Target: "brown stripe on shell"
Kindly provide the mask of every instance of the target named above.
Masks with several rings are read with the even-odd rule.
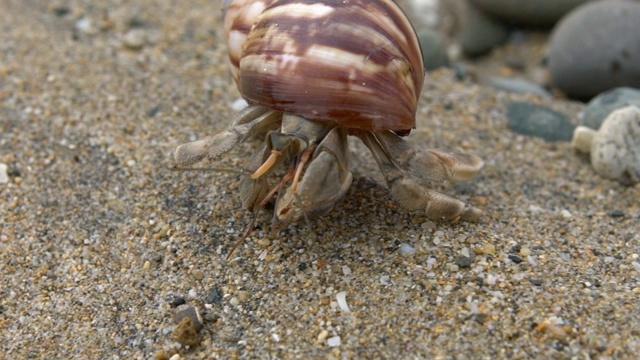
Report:
[[[257,17],[242,49],[242,58],[239,63],[239,89],[249,102],[267,105],[277,110],[294,114],[313,120],[339,122],[342,126],[371,130],[389,129],[394,130],[407,130],[415,127],[415,113],[424,75],[420,48],[413,29],[399,7],[389,0],[276,0]],[[236,20],[231,29],[242,23]]]
[[[229,60],[232,67],[232,73],[236,83],[238,83],[239,69],[239,63],[246,38],[257,18],[267,7],[277,0],[224,0],[224,25],[227,42],[229,49]]]

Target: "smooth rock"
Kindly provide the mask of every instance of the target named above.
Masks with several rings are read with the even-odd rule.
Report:
[[[130,49],[138,50],[142,48],[145,44],[147,39],[147,35],[145,29],[136,28],[130,30],[123,36],[122,41],[125,46]]]
[[[475,73],[473,69],[468,66],[467,64],[461,62],[458,62],[454,63],[453,68],[456,80],[460,81],[464,81],[468,78],[472,78],[472,80],[475,76]]]
[[[216,286],[214,285],[209,291],[209,292],[204,301],[205,303],[210,304],[220,304],[222,301],[224,295],[222,291]]]
[[[552,26],[564,15],[577,6],[578,6],[590,0],[469,0],[481,10],[489,15],[506,22],[525,25],[544,26]]]
[[[552,97],[550,93],[540,86],[534,83],[525,80],[512,78],[495,76],[482,79],[479,82],[503,91],[520,94],[524,94],[531,93],[546,98],[550,98]]]
[[[441,4],[439,0],[396,0],[395,2],[404,10],[413,25],[416,29],[431,28],[435,28],[442,21],[441,14]]]
[[[548,60],[548,65],[554,84],[570,96],[577,98],[590,98],[606,90],[621,86],[640,87],[640,15],[640,3],[619,0],[588,3],[577,8],[560,21],[553,31],[550,42]]]
[[[180,296],[175,296],[170,303],[171,306],[173,307],[177,307],[181,305],[184,305],[186,302],[185,298]]]
[[[508,39],[509,31],[505,25],[481,12],[472,4],[465,0],[455,2],[455,10],[458,28],[458,39],[465,55],[470,56],[479,56],[489,52],[494,48],[503,43]]]
[[[445,44],[441,36],[435,31],[428,29],[420,30],[417,35],[421,45],[424,64],[426,70],[429,71],[434,70],[440,67],[444,67],[449,66],[449,60]]]
[[[615,218],[624,217],[625,215],[625,213],[623,211],[619,210],[613,210],[609,215],[610,217]]]
[[[466,256],[459,256],[456,260],[456,265],[460,268],[470,268],[472,263],[472,259],[470,257]]]
[[[402,243],[399,248],[399,252],[401,256],[406,256],[404,257],[410,256],[415,254],[416,252],[415,248],[414,248],[410,245],[406,243]]]
[[[597,173],[604,177],[616,180],[627,185],[632,185],[640,182],[640,108],[630,106],[615,111],[608,116],[601,127],[593,137],[593,142],[591,146],[591,163]]]
[[[542,106],[521,102],[512,102],[508,104],[507,111],[508,125],[511,130],[517,133],[524,135],[538,137],[548,141],[570,141],[575,127],[566,115],[547,108]]]
[[[591,100],[584,112],[584,116],[581,124],[595,130],[599,129],[602,124],[608,115],[614,111],[621,108],[632,105],[640,107],[640,89],[636,89],[625,87],[620,87],[600,94]]]

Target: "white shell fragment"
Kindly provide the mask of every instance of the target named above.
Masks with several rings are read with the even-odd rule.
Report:
[[[248,106],[248,104],[246,100],[242,98],[237,98],[232,104],[231,102],[230,108],[234,111],[238,112]]]
[[[578,151],[589,154],[591,151],[591,147],[596,131],[588,127],[584,126],[577,126],[574,131],[573,138],[571,143],[572,147]]]
[[[407,257],[415,254],[416,252],[416,250],[410,245],[406,243],[402,243],[399,248],[399,252],[401,256]]]
[[[346,298],[346,291],[343,291],[336,294],[336,298],[340,309],[343,313],[350,313],[350,309],[347,303]]]
[[[601,127],[597,132],[585,127],[576,128],[572,142],[573,147],[580,151],[591,153],[591,163],[594,168],[601,176],[619,181],[624,184],[632,185],[640,181],[640,108],[633,106],[629,106],[613,112],[606,118]]]
[[[7,170],[8,168],[6,164],[2,163],[0,163],[0,184],[8,183],[9,181],[8,173]]]
[[[341,344],[341,340],[340,336],[335,336],[328,339],[327,340],[327,346],[332,347],[339,347]]]

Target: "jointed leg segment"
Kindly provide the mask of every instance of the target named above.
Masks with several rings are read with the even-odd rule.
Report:
[[[483,161],[473,155],[456,154],[437,150],[416,150],[396,135],[388,131],[379,132],[361,132],[356,134],[370,150],[379,166],[391,191],[392,196],[402,205],[408,209],[415,211],[424,211],[427,217],[440,220],[457,221],[461,219],[467,221],[477,221],[481,213],[477,208],[466,206],[463,202],[423,187],[431,181],[441,182],[446,180],[453,181],[460,181],[472,179],[483,166]]]

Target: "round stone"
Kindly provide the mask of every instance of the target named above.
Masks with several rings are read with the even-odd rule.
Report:
[[[483,79],[479,82],[503,91],[520,94],[534,94],[546,98],[550,98],[552,97],[550,93],[538,85],[534,83],[521,79],[495,76]]]
[[[505,22],[527,25],[544,26],[552,26],[564,15],[577,6],[589,0],[529,0],[525,1],[521,0],[468,0],[484,12]]]
[[[640,109],[634,106],[630,106],[625,108],[618,110],[609,115],[593,139],[593,143],[591,149],[591,159],[592,165],[597,172],[604,177],[617,180],[624,184],[632,185],[640,181],[640,136]]]
[[[440,35],[435,31],[428,29],[423,29],[417,34],[421,45],[424,65],[426,70],[429,71],[434,70],[440,67],[444,67],[449,66],[449,60],[444,42]]]
[[[627,87],[620,87],[601,93],[590,101],[584,112],[584,116],[582,120],[582,124],[592,129],[598,130],[609,114],[616,110],[630,105],[634,105],[640,108],[640,89],[635,89]]]
[[[505,25],[481,12],[474,5],[461,1],[457,1],[454,9],[456,14],[457,22],[459,27],[458,32],[458,39],[465,55],[470,56],[479,56],[489,52],[506,41],[509,35],[509,30]]]
[[[616,0],[588,3],[575,9],[560,22],[553,31],[551,38],[548,59],[549,69],[555,86],[574,98],[590,98],[606,90],[622,86],[640,87],[640,43],[638,39],[640,32],[640,3]]]
[[[546,141],[570,141],[574,130],[574,126],[566,115],[543,106],[522,102],[510,102],[507,107],[507,116],[508,126],[511,131],[524,135],[542,138]]]

